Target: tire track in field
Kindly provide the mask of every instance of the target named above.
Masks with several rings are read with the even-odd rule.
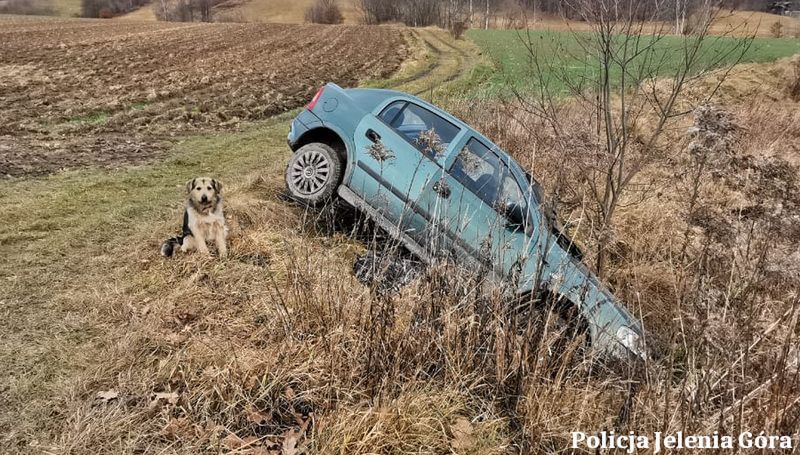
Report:
[[[413,29],[412,34],[423,45],[428,56],[432,58],[432,62],[416,73],[409,76],[391,81],[385,88],[407,92],[417,96],[432,92],[459,78],[467,72],[476,58],[468,48],[466,41],[454,41],[448,33],[442,30],[424,29]]]

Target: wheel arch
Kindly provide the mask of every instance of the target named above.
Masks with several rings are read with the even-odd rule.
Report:
[[[320,126],[304,132],[292,146],[292,150],[295,151],[305,145],[316,142],[325,144],[334,149],[344,165],[344,170],[342,174],[342,183],[348,179],[351,171],[351,161],[349,158],[352,154],[352,145],[346,140],[344,135],[332,128],[327,126]]]

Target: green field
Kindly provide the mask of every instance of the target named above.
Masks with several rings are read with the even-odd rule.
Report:
[[[600,66],[586,45],[591,42],[592,34],[555,31],[529,30],[469,30],[466,35],[479,46],[486,57],[492,61],[496,69],[484,85],[485,90],[491,93],[503,92],[512,88],[523,91],[536,90],[544,81],[553,92],[569,92],[568,86],[579,87],[588,85],[596,81]],[[707,36],[704,41],[693,68],[695,72],[732,63],[741,57],[742,62],[769,62],[800,52],[800,39],[784,38],[758,38],[750,40],[725,37]],[[695,37],[666,36],[658,38],[652,46],[646,41],[656,39],[651,37],[642,37],[637,46],[629,43],[628,56],[649,46],[650,51],[641,53],[628,65],[630,82],[654,76],[675,74],[676,70],[683,66],[685,51]],[[610,66],[610,78],[613,84],[619,84],[622,72],[618,63]],[[623,41],[621,37],[616,46],[622,56]]]

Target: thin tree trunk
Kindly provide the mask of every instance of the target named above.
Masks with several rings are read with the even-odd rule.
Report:
[[[471,28],[473,24],[474,14],[473,4],[473,0],[470,0],[469,3],[469,22],[470,28]]]

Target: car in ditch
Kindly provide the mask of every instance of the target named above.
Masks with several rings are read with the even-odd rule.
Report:
[[[362,88],[344,89],[331,82],[322,87],[291,124],[287,142],[293,152],[285,172],[286,189],[293,199],[312,206],[320,205],[337,196],[366,215],[421,260],[428,263],[444,258],[471,270],[479,270],[509,286],[520,296],[545,292],[570,305],[588,334],[592,348],[616,358],[646,358],[642,326],[582,262],[580,252],[543,208],[543,199],[536,181],[506,153],[477,131],[447,112],[414,96],[391,90]]]

